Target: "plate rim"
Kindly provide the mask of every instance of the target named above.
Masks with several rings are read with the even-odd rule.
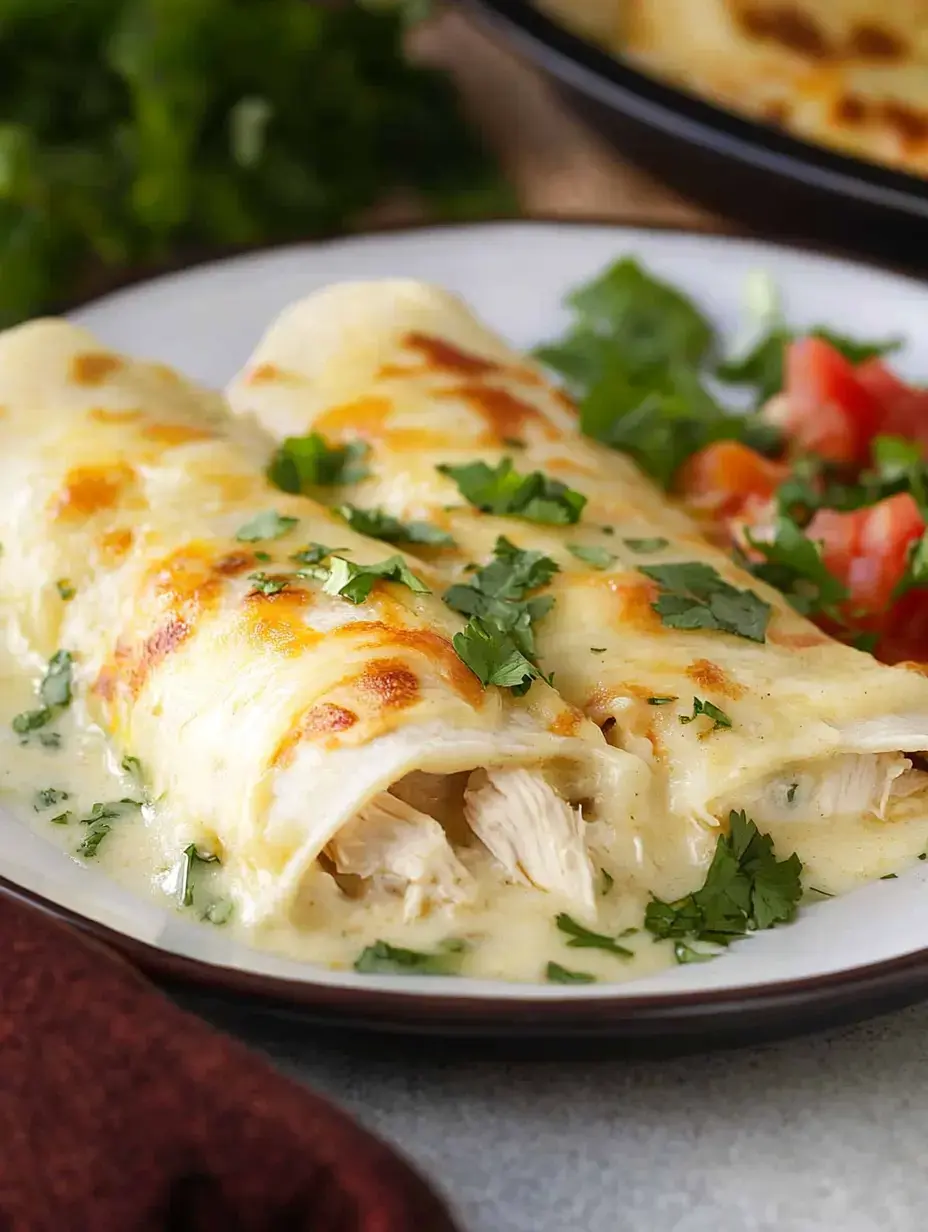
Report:
[[[764,122],[741,115],[685,89],[657,79],[565,27],[527,0],[463,0],[464,7],[484,26],[504,31],[510,40],[527,52],[535,63],[564,84],[622,114],[690,145],[713,151],[766,172],[841,197],[928,221],[928,179],[806,140]]]
[[[125,933],[16,882],[0,873],[0,893],[54,918],[128,960],[134,966],[163,983],[190,991],[201,990],[326,1022],[412,1034],[538,1038],[608,1037],[634,1040],[733,1035],[747,1027],[799,1033],[812,1021],[851,1022],[928,997],[928,945],[900,956],[820,974],[741,987],[604,996],[594,999],[486,996],[469,997],[429,993],[427,983],[414,990],[335,986],[217,963],[176,952]],[[925,289],[926,281],[873,256],[852,254],[838,247],[766,236],[736,228],[717,230],[659,222],[549,216],[487,218],[475,221],[405,222],[301,241],[265,244],[129,276],[108,292],[70,303],[67,312],[90,307],[148,283],[169,282],[188,273],[292,248],[303,250],[366,239],[447,230],[470,231],[489,226],[547,226],[689,236],[700,240],[757,243],[789,253],[806,252],[891,274]]]

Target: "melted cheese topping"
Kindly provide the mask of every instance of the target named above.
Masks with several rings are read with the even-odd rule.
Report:
[[[591,912],[591,871],[607,867],[622,890],[601,918],[621,917],[665,885],[635,848],[635,836],[652,802],[652,773],[639,756],[609,747],[596,726],[543,682],[523,698],[481,685],[451,646],[462,621],[433,594],[379,581],[361,604],[325,592],[320,578],[298,574],[294,554],[308,543],[326,543],[357,564],[373,564],[394,551],[355,534],[323,507],[269,488],[254,461],[268,454],[269,439],[226,420],[221,402],[164,370],[107,353],[85,332],[60,322],[40,322],[0,335],[0,400],[7,410],[0,429],[0,610],[4,633],[1,669],[7,679],[0,773],[12,807],[74,850],[216,922],[219,899],[233,903],[235,924],[253,942],[344,965],[377,939],[427,946],[450,937],[467,940],[467,967],[476,974],[541,978],[540,952],[562,949],[552,923],[558,911]],[[13,714],[33,707],[43,663],[61,649],[73,656],[73,703],[42,727],[16,735]],[[508,846],[504,859],[487,842],[494,806],[472,787],[474,774],[520,786],[508,810]],[[568,817],[584,881],[538,874],[537,852],[556,848]],[[503,953],[504,920],[524,912],[527,952]],[[272,510],[278,523],[261,543],[239,530]],[[68,793],[51,811],[35,799],[36,790]],[[439,578],[425,562],[411,563],[434,592]],[[612,962],[609,975],[622,979],[627,968]],[[647,951],[644,968],[663,960]]]
[[[638,63],[643,68],[732,109],[787,128],[797,135],[855,155],[923,174],[928,167],[928,4],[923,0],[896,0],[878,5],[869,0],[626,0],[539,0],[540,7],[571,29]]]
[[[927,779],[900,755],[928,745],[928,681],[919,673],[887,666],[833,641],[795,613],[782,595],[744,573],[627,460],[578,434],[574,409],[539,371],[478,322],[458,299],[438,289],[403,280],[332,286],[283,311],[228,392],[232,408],[255,419],[278,438],[337,425],[338,440],[366,439],[370,476],[331,499],[380,508],[402,519],[429,519],[452,533],[457,549],[421,550],[433,570],[448,582],[467,582],[472,561],[487,562],[500,534],[522,549],[542,551],[560,566],[544,593],[554,598],[554,608],[534,627],[540,662],[563,696],[653,770],[655,802],[636,828],[636,848],[672,893],[684,893],[706,865],[730,810],[752,805],[785,854],[795,849],[805,861],[810,825],[826,825],[832,837],[833,867],[816,866],[820,889],[845,885],[847,868],[884,867],[875,847],[863,861],[852,853],[862,826],[874,821],[906,829],[915,856],[928,819]],[[638,567],[697,561],[708,565],[733,586],[753,591],[773,610],[763,645],[724,632],[667,628],[653,607],[659,589]],[[482,460],[492,465],[508,455],[523,473],[538,469],[565,482],[588,498],[580,523],[562,528],[484,514],[472,507],[438,467]],[[489,428],[501,395],[523,404],[518,445],[505,443],[511,426]],[[704,718],[688,723],[695,697],[713,702],[732,720],[730,729],[716,729]],[[908,794],[883,793],[882,756],[901,767]],[[570,552],[576,543],[608,552],[611,564],[596,570]],[[633,541],[658,538],[667,545],[643,554]],[[370,431],[369,407],[378,407],[378,431]],[[447,440],[439,449],[430,436],[438,430]],[[788,808],[769,807],[788,796]]]

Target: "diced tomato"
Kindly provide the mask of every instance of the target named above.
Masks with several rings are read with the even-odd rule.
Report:
[[[854,366],[833,347],[821,339],[809,337],[790,343],[786,357],[786,383],[783,397],[777,401],[775,418],[787,434],[794,453],[813,452],[829,460],[843,464],[862,464],[867,461],[870,441],[879,429],[880,409],[876,398],[857,378]]]
[[[722,440],[711,444],[689,458],[681,470],[678,483],[681,492],[690,503],[702,509],[709,509],[720,518],[736,516],[752,498],[767,501],[789,474],[787,465],[771,461],[745,445],[733,440]]]
[[[880,418],[879,433],[887,435],[895,435],[919,442],[928,454],[928,391],[912,387],[904,383],[879,360],[873,359],[862,364],[856,371],[859,382],[873,395],[880,405]]]
[[[887,663],[909,662],[928,663],[928,590],[911,590],[895,603],[885,623],[883,633],[876,647],[875,653],[880,660]]]
[[[910,545],[924,533],[925,524],[914,498],[908,493],[900,493],[866,508],[846,513],[823,509],[814,516],[806,531],[809,538],[822,543],[823,560],[829,570],[845,584],[849,592],[848,613],[860,611],[879,618],[877,625],[865,621],[866,627],[881,627],[888,615],[893,593],[905,571]]]

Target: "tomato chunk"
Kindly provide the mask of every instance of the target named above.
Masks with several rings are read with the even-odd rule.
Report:
[[[880,405],[880,434],[894,435],[918,442],[928,456],[928,391],[907,385],[878,360],[874,359],[866,362],[857,369],[858,380],[874,397]]]
[[[853,365],[828,343],[818,338],[808,337],[791,343],[786,354],[786,381],[784,395],[776,401],[770,415],[784,428],[795,453],[813,452],[833,462],[844,464],[862,464],[867,461],[870,441],[879,429],[880,409],[877,399],[869,389],[858,380]]]
[[[822,543],[822,555],[827,568],[846,585],[849,593],[848,613],[860,612],[879,618],[877,624],[868,623],[868,627],[882,627],[888,618],[894,590],[903,577],[911,544],[924,533],[925,524],[914,498],[908,493],[901,493],[885,499],[868,508],[842,513],[831,510],[820,510],[813,518],[806,531],[809,538]]]
[[[751,498],[769,499],[788,474],[788,467],[783,464],[771,461],[742,443],[730,439],[712,443],[688,459],[681,470],[678,485],[683,495],[693,504],[703,509],[710,509],[721,518],[735,516]]]

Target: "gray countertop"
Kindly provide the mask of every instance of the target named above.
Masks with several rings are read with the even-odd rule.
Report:
[[[283,1071],[329,1095],[408,1155],[449,1198],[466,1232],[903,1232],[926,1227],[928,1215],[928,1010],[926,1005],[839,1032],[764,1047],[666,1060],[582,1060],[583,1045],[576,1045],[576,1060],[511,1062],[465,1059],[434,1046],[417,1056],[378,1047],[377,1039],[339,1044],[296,1025],[225,1010],[209,1010],[210,1020],[266,1053]]]

